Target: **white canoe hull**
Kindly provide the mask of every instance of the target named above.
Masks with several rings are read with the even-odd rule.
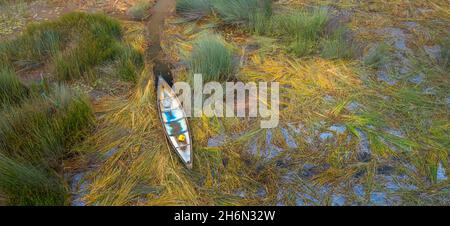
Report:
[[[170,144],[186,166],[190,169],[192,168],[193,159],[192,152],[192,139],[190,133],[188,122],[186,115],[182,107],[181,103],[173,90],[168,84],[162,77],[158,77],[157,96],[157,104],[159,111],[159,115],[167,138]]]

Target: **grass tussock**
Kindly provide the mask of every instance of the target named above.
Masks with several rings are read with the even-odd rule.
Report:
[[[113,40],[105,37],[106,38],[94,38],[84,39],[84,43],[63,53],[56,55],[54,61],[55,72],[58,79],[62,81],[66,81],[74,79],[81,78],[85,72],[87,72],[95,66],[101,63],[106,61],[111,60],[118,54],[118,49],[114,45]]]
[[[369,50],[368,54],[364,57],[363,62],[366,65],[375,69],[381,68],[382,67],[387,64],[390,60],[390,49],[388,45],[383,43],[382,43],[375,46]]]
[[[151,6],[151,5],[150,1],[146,0],[143,0],[139,1],[131,7],[128,10],[128,15],[130,15],[133,19],[138,20],[142,20],[146,18],[149,14],[149,10]]]
[[[227,205],[251,203],[271,205],[403,205],[407,203],[418,203],[427,205],[448,203],[448,179],[442,177],[444,173],[448,175],[448,122],[448,95],[442,82],[446,74],[434,64],[411,65],[412,74],[423,72],[426,76],[420,84],[411,86],[406,80],[395,85],[383,84],[373,78],[373,71],[353,60],[329,60],[349,56],[345,51],[342,33],[336,36],[311,25],[310,32],[301,33],[304,29],[282,29],[278,26],[267,26],[260,35],[267,37],[249,37],[227,27],[227,40],[241,46],[252,45],[249,51],[243,49],[243,59],[238,78],[244,81],[280,81],[280,125],[272,130],[258,130],[245,120],[237,119],[237,125],[230,119],[195,118],[190,121],[196,148],[193,173],[188,175],[192,181],[186,182],[169,178],[143,183],[149,186],[146,195],[134,195],[132,186],[126,186],[123,194],[131,197],[115,196],[101,197],[101,191],[111,190],[115,183],[107,180],[122,181],[126,174],[111,170],[105,170],[110,176],[97,173],[92,204],[98,199],[107,204],[120,199],[120,203],[135,204],[222,204]],[[184,50],[191,51],[190,39],[196,37],[195,28],[203,25],[204,20],[187,25],[169,25],[168,34],[165,45],[175,62],[179,62]],[[370,23],[356,12],[349,15],[364,21],[361,31],[350,22],[349,29],[364,32],[355,37],[359,42],[361,38],[368,38],[370,43],[379,41],[377,35],[366,30],[378,31],[381,26]],[[296,58],[282,50],[295,41],[301,36],[307,54],[326,54],[321,57]],[[264,198],[255,198],[256,194],[251,182],[246,180],[250,175],[256,187],[262,181]],[[378,56],[366,61],[367,65],[382,65],[385,60]],[[170,186],[194,188],[195,194],[189,195]],[[273,25],[276,17],[286,16],[285,12],[277,10],[267,23]],[[286,27],[302,28],[306,23],[286,23]],[[336,24],[348,20],[338,14]],[[432,94],[424,94],[425,87],[432,87]],[[176,169],[176,175],[185,175],[186,171]],[[126,156],[123,152],[114,157],[121,160]],[[303,5],[314,5],[313,1],[301,1]],[[310,16],[296,21],[313,21]],[[408,55],[412,62],[423,60]],[[222,143],[217,147],[208,141]],[[202,175],[201,180],[197,181],[195,175]],[[408,36],[407,41],[412,43],[413,38]],[[136,190],[142,189],[142,185],[136,185]],[[169,168],[158,166],[163,171]],[[112,164],[104,169],[114,168]],[[140,200],[126,202],[133,198]],[[308,14],[312,11],[300,10]],[[389,22],[389,26],[398,26]],[[232,190],[238,186],[241,190]],[[245,167],[239,168],[243,162]],[[236,175],[234,169],[239,169]]]
[[[6,107],[0,112],[0,170],[0,190],[6,194],[8,204],[15,205],[64,205],[66,196],[65,190],[57,172],[61,171],[62,161],[70,155],[70,146],[82,140],[89,131],[94,121],[93,113],[89,102],[85,96],[64,86],[56,86],[49,92],[44,92],[41,96],[33,94],[19,105]]]
[[[58,179],[54,175],[39,168],[29,165],[23,163],[7,157],[0,153],[0,188],[3,194],[7,195],[8,205],[24,205],[28,206],[33,205],[43,206],[52,205],[64,205],[66,192],[63,186]]]
[[[258,9],[256,10],[250,14],[249,18],[248,27],[251,33],[253,33],[257,35],[264,35],[271,31],[273,28],[272,20],[271,19],[272,13],[271,11],[267,11],[263,9]]]
[[[28,26],[22,35],[13,40],[6,42],[0,44],[0,50],[2,50],[1,59],[7,63],[11,63],[23,67],[48,63],[52,63],[56,77],[60,80],[65,81],[80,78],[91,72],[96,66],[117,60],[124,62],[128,60],[135,61],[135,59],[124,59],[125,56],[135,57],[136,52],[133,54],[129,54],[129,48],[122,40],[123,32],[119,22],[104,15],[100,14],[90,14],[79,12],[74,12],[65,15],[55,21],[45,22]],[[123,76],[129,80],[133,80],[140,69],[138,64],[135,68],[128,67],[127,75]]]
[[[65,15],[55,21],[31,24],[26,29],[21,36],[13,40],[1,43],[1,48],[8,59],[13,62],[21,60],[40,61],[53,54],[57,51],[71,43],[72,40],[81,42],[82,36],[87,34],[98,35],[103,35],[119,39],[122,35],[120,26],[117,21],[113,20],[102,14],[90,14],[78,12],[74,12]],[[72,43],[76,45],[77,43]]]
[[[117,72],[121,79],[125,81],[136,82],[137,80],[137,74],[143,69],[144,63],[144,56],[138,51],[133,47],[130,45],[124,45],[121,50],[121,54],[118,59],[118,70]]]
[[[345,41],[345,32],[339,30],[329,36],[324,36],[323,27],[326,16],[314,16],[315,11],[297,11],[308,15],[297,15],[293,12],[266,15],[263,10],[249,15],[224,9],[222,14],[213,8],[219,17],[232,18],[227,24],[245,24],[253,33],[270,37],[259,37],[259,49],[244,50],[239,78],[246,82],[263,81],[276,81],[280,83],[280,125],[270,130],[259,129],[259,119],[223,118],[194,118],[190,120],[194,141],[194,169],[187,170],[166,143],[154,103],[155,95],[150,66],[145,67],[131,95],[117,96],[102,99],[95,106],[99,119],[99,125],[92,135],[82,143],[80,150],[100,151],[103,162],[83,179],[90,183],[82,199],[89,205],[404,205],[448,205],[448,179],[441,174],[448,174],[448,151],[449,141],[447,72],[434,64],[447,65],[448,60],[421,64],[421,59],[411,54],[412,72],[423,72],[426,76],[422,83],[411,85],[402,80],[394,86],[378,82],[370,76],[374,72],[351,61],[330,60],[352,56]],[[5,133],[11,145],[0,146],[0,190],[10,204],[46,205],[63,203],[66,192],[55,171],[61,172],[54,158],[64,158],[69,154],[64,147],[82,139],[86,126],[79,124],[84,107],[77,103],[71,112],[65,106],[77,97],[57,98],[61,96],[72,96],[71,91],[56,88],[42,96],[31,95],[31,99],[20,99],[19,105],[8,106],[12,113],[1,110],[0,127]],[[193,73],[198,67],[201,73],[208,71],[210,80],[226,80],[229,57],[223,40],[206,37],[202,45],[188,43],[195,30],[190,25],[189,30],[177,27],[175,35],[164,40],[168,46],[180,52],[179,47],[199,55],[188,58]],[[40,53],[70,59],[78,44],[57,33],[42,35],[57,44],[42,45],[36,52],[37,60],[32,58],[14,58],[1,44],[0,59],[19,67],[43,62]],[[138,54],[120,44],[117,51],[124,54],[104,58],[120,66],[124,80],[130,77],[142,62]],[[389,22],[388,14],[418,7],[415,2],[378,3],[376,18],[387,17],[381,22]],[[389,62],[389,49],[378,45],[363,60],[365,65],[377,69]],[[442,4],[433,3],[427,16],[417,20],[421,25],[445,11]],[[76,68],[68,75],[79,74],[71,79],[91,72],[95,64]],[[250,43],[254,41],[231,32],[226,40]],[[298,57],[319,53],[323,57],[297,58],[281,50],[283,46]],[[368,23],[364,14],[364,31],[380,28],[379,24]],[[186,17],[204,15],[193,11],[187,5]],[[447,49],[442,44],[441,60],[448,59]],[[25,148],[23,153],[12,149],[13,144]],[[357,5],[352,18],[362,12]],[[174,53],[173,57],[177,63],[182,57]],[[423,89],[429,87],[433,94],[425,94]],[[66,133],[75,138],[57,138]],[[177,78],[183,78],[187,72],[181,71]],[[16,119],[13,114],[23,116],[25,120]],[[209,145],[218,139],[219,145]],[[373,12],[373,2],[368,11]],[[49,123],[39,123],[45,118]],[[25,123],[32,125],[25,130]]]
[[[252,20],[255,24],[255,14],[260,14],[265,16],[269,16],[272,12],[272,2],[269,0],[233,0],[229,1],[221,0],[213,0],[212,2],[214,11],[218,14],[221,19],[227,24],[247,24]]]
[[[198,73],[202,74],[204,81],[226,81],[230,79],[232,75],[234,68],[233,64],[232,53],[230,49],[226,46],[225,41],[216,35],[211,35],[213,36],[201,37],[195,41],[193,47],[192,54],[189,59],[191,74]]]
[[[273,29],[272,33],[276,36],[286,37],[286,41],[289,43],[289,50],[299,57],[314,53],[317,49],[318,43],[328,18],[328,10],[325,8],[321,8],[310,11],[294,11],[274,16],[273,21]]]
[[[259,34],[264,33],[267,29],[266,25],[270,25],[270,17],[272,14],[272,1],[268,0],[232,0],[228,1],[220,0],[178,0],[176,6],[177,13],[190,20],[197,20],[214,12],[221,19],[224,24],[235,25],[242,25],[248,27],[250,31]]]
[[[346,28],[342,27],[336,30],[331,36],[331,37],[324,39],[321,44],[322,45],[321,54],[322,57],[328,59],[348,59],[352,58],[355,54],[355,50],[356,51],[349,40],[348,41],[349,37],[347,37],[347,32]]]
[[[450,68],[450,40],[445,40],[447,41],[443,41],[440,59],[440,63],[443,67],[447,69]]]
[[[87,99],[82,95],[63,86],[57,86],[53,89],[51,94],[45,97],[36,97],[26,100],[22,105],[6,108],[1,112],[0,131],[1,136],[0,141],[0,148],[7,156],[50,168],[56,167],[65,155],[68,147],[72,144],[81,139],[93,121],[92,111]]]
[[[190,20],[194,20],[199,19],[211,13],[212,9],[212,5],[211,0],[177,0],[176,5],[176,12],[186,18]]]
[[[0,106],[13,104],[18,103],[28,96],[28,88],[24,85],[21,82],[14,72],[10,69],[6,67],[0,69]]]

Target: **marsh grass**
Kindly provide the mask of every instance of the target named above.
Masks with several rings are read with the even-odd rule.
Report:
[[[271,17],[271,13],[266,12],[262,9],[257,9],[257,10],[251,13],[249,17],[248,27],[252,33],[258,35],[262,35],[269,34],[272,29],[273,23],[272,25]]]
[[[51,205],[65,205],[66,191],[56,176],[39,168],[15,160],[7,157],[0,153],[0,189],[7,197],[7,205],[23,205],[27,206],[34,205],[42,206]]]
[[[66,196],[65,190],[58,173],[61,169],[63,159],[70,155],[70,146],[82,140],[89,131],[94,121],[92,109],[85,96],[64,86],[55,86],[51,91],[43,96],[36,95],[25,100],[20,105],[7,107],[0,112],[0,170],[0,189],[7,194],[8,203],[12,205],[64,205]]]
[[[386,195],[386,203],[392,204],[417,203],[425,204],[446,203],[448,190],[443,189],[449,181],[436,181],[437,162],[449,165],[445,148],[448,144],[448,108],[441,103],[445,95],[441,79],[447,74],[435,74],[437,80],[427,84],[436,88],[436,94],[422,95],[420,89],[401,82],[394,86],[379,83],[369,76],[373,71],[353,61],[331,60],[319,57],[296,58],[274,47],[279,40],[281,45],[288,45],[294,41],[298,30],[279,29],[261,50],[248,53],[247,60],[240,69],[240,78],[244,81],[280,81],[280,127],[269,130],[259,129],[257,121],[234,118],[209,118],[205,117],[190,119],[191,130],[194,135],[194,170],[186,170],[173,152],[160,140],[164,140],[154,107],[148,101],[154,98],[154,94],[150,78],[141,77],[133,94],[128,97],[118,97],[102,101],[96,108],[102,116],[99,129],[89,140],[92,150],[100,150],[103,154],[116,147],[118,151],[88,177],[92,182],[84,199],[89,204],[114,205],[334,205],[335,195],[342,195],[345,205],[377,205],[372,199],[376,192]],[[192,46],[191,40],[196,36],[192,25],[170,24],[167,33],[174,34],[166,39],[167,54],[178,63],[181,57],[179,48],[190,51]],[[208,140],[224,134],[224,143],[218,146],[208,146]],[[285,128],[298,146],[294,149],[288,145],[282,133]],[[320,33],[310,40],[316,51],[324,37]],[[227,39],[239,43],[252,41],[231,33]],[[342,125],[343,131],[336,131],[329,128],[336,124]],[[397,135],[387,132],[388,127],[398,129]],[[393,191],[389,188],[392,184],[400,186],[399,190]],[[178,74],[180,81],[188,73],[183,71]],[[326,140],[320,137],[325,131],[330,135]],[[368,153],[368,158],[360,158],[363,151]],[[380,180],[389,178],[393,180],[388,184]],[[271,155],[266,153],[274,150],[279,150]],[[150,70],[143,75],[150,75]],[[362,191],[357,193],[357,186]]]
[[[190,20],[194,20],[199,19],[211,13],[212,9],[212,5],[211,0],[177,0],[176,5],[176,9],[177,13]]]
[[[308,39],[297,38],[296,40],[289,44],[288,49],[289,51],[297,56],[301,57],[309,55],[315,53],[316,49],[317,41]]]
[[[230,79],[234,70],[234,66],[232,56],[232,51],[225,45],[225,41],[217,35],[211,35],[207,36],[201,37],[193,43],[193,48],[192,53],[189,59],[189,63],[191,74],[198,73],[202,73],[204,82],[211,81],[226,81]]]
[[[54,70],[58,79],[62,81],[67,81],[79,78],[83,76],[85,72],[97,65],[103,62],[107,61],[111,61],[118,55],[120,56],[119,50],[115,42],[111,39],[107,37],[96,37],[94,38],[84,38],[82,43],[74,48],[64,52],[56,56],[53,63],[55,68]]]
[[[368,53],[363,59],[363,63],[368,66],[373,68],[376,69],[380,68],[388,63],[391,58],[390,55],[390,49],[388,45],[384,43],[381,43],[371,48]]]
[[[249,194],[253,194],[260,185],[257,179],[250,176],[253,169],[244,163],[240,157],[243,148],[237,144],[226,147],[205,147],[208,137],[216,134],[220,131],[222,126],[226,125],[234,128],[245,127],[242,120],[235,120],[231,121],[204,117],[190,120],[192,131],[195,135],[194,152],[194,170],[187,170],[173,151],[167,145],[157,114],[157,109],[152,103],[155,96],[151,68],[147,65],[144,70],[135,89],[129,97],[117,97],[99,103],[97,110],[104,114],[100,121],[100,128],[84,144],[104,153],[115,147],[119,150],[106,160],[97,170],[86,178],[92,182],[89,187],[89,193],[83,198],[88,204],[113,205],[234,205],[241,203],[254,203],[253,199],[244,199],[234,194],[238,190],[244,190]]]
[[[64,48],[74,40],[77,41],[82,41],[83,36],[90,34],[95,35],[103,34],[113,38],[119,39],[122,35],[120,26],[118,22],[101,14],[90,14],[78,12],[72,12],[74,13],[69,13],[54,21],[30,24],[25,30],[22,35],[15,39],[2,43],[2,47],[5,51],[4,54],[8,56],[10,60],[14,61],[19,60],[29,60],[42,61],[47,57]]]
[[[226,24],[233,24],[237,25],[248,24],[252,19],[255,24],[255,14],[260,14],[258,17],[262,16],[267,17],[271,15],[272,11],[272,2],[269,0],[233,0],[229,1],[219,0],[212,0],[213,9]]]
[[[120,78],[125,81],[136,82],[139,74],[142,69],[143,69],[144,63],[144,58],[142,54],[135,49],[130,45],[126,45],[122,47],[121,54],[119,57],[118,62],[118,74]]]
[[[212,13],[213,12],[218,15],[224,24],[233,25],[241,25],[252,32],[258,34],[266,33],[270,28],[266,27],[271,25],[270,20],[272,13],[272,2],[269,0],[233,0],[229,1],[217,0],[178,0],[176,5],[177,13],[190,20],[194,20],[199,19]]]
[[[42,61],[47,57],[55,53],[61,46],[61,41],[59,33],[58,33],[52,29],[48,29],[44,31],[36,27],[39,25],[30,25],[23,35],[14,40],[4,42],[0,43],[0,48],[2,51],[2,57],[4,61],[15,63],[22,62],[28,62],[31,64],[35,64]]]
[[[350,59],[354,57],[356,51],[354,47],[347,36],[347,28],[343,27],[339,27],[330,37],[324,39],[321,44],[322,47],[321,52],[321,56],[328,59],[336,59],[340,58],[345,59]]]
[[[421,85],[412,86],[402,82],[392,86],[380,83],[369,76],[373,71],[352,61],[330,60],[317,57],[298,59],[276,49],[272,43],[279,42],[287,46],[301,40],[297,46],[291,47],[292,51],[298,48],[298,56],[318,52],[320,41],[331,37],[323,37],[320,31],[299,40],[301,29],[281,29],[277,26],[263,28],[263,22],[256,26],[255,33],[276,37],[267,41],[268,46],[249,54],[248,59],[241,67],[240,79],[247,81],[280,81],[281,93],[280,126],[269,131],[259,129],[258,120],[249,120],[237,118],[201,118],[189,119],[194,137],[194,170],[186,170],[175,154],[162,142],[165,138],[154,106],[155,92],[150,68],[147,64],[130,95],[108,97],[98,102],[95,107],[99,120],[99,125],[92,136],[85,140],[79,149],[105,153],[117,147],[117,151],[86,177],[91,183],[83,200],[92,205],[334,205],[335,195],[343,195],[345,205],[376,205],[372,199],[375,191],[386,195],[386,203],[396,205],[412,204],[421,205],[448,205],[448,180],[440,181],[437,177],[438,164],[441,162],[448,175],[448,157],[449,135],[447,93],[445,84],[447,73],[434,65],[419,65],[416,71],[425,71],[430,80]],[[59,186],[48,188],[48,184],[59,184],[54,182],[55,174],[37,167],[24,164],[11,156],[0,156],[0,185],[9,198],[10,204],[60,204],[64,195]],[[67,101],[59,100],[49,92],[40,103],[48,110],[46,115],[57,115],[59,105]],[[407,7],[412,8],[412,2],[395,1],[391,3],[380,3],[380,11]],[[225,142],[219,146],[208,146],[209,139],[219,135],[225,135]],[[284,128],[299,147],[290,148],[282,134]],[[379,56],[367,61],[367,65],[376,69],[384,60]],[[361,161],[360,154],[362,148],[368,148],[369,157]],[[426,85],[434,88],[434,94],[424,94],[422,89]],[[341,132],[331,131],[330,126],[340,124],[345,129]],[[325,131],[333,135],[325,140],[319,136]],[[185,30],[179,28],[174,37],[183,36]],[[440,11],[446,8],[440,3],[434,3],[430,8],[441,7]],[[189,50],[191,43],[175,43]],[[71,122],[67,128],[78,128],[75,119]],[[396,128],[398,134],[386,132],[387,128]],[[356,186],[360,185],[363,195],[357,195]],[[264,152],[280,150],[271,157]],[[351,103],[358,103],[355,109],[347,108]],[[230,40],[244,40],[231,34]],[[252,143],[256,146],[256,154],[252,153]],[[391,185],[399,186],[398,190],[389,189]],[[336,56],[338,51],[332,50],[330,56]],[[392,178],[389,184],[381,179]],[[271,16],[268,24],[275,24]],[[384,167],[386,172],[379,173]]]
[[[116,60],[119,60],[126,69],[119,68],[122,72],[121,77],[128,81],[135,81],[136,71],[141,69],[139,65],[133,68],[126,61],[136,62],[136,58],[143,58],[143,56],[135,56],[142,53],[131,50],[129,46],[123,42],[123,34],[121,26],[119,22],[102,14],[91,14],[78,12],[74,12],[65,15],[55,21],[46,22],[29,25],[21,36],[13,40],[5,42],[0,44],[0,48],[2,52],[1,58],[4,62],[27,67],[19,62],[24,62],[29,65],[36,64],[52,63],[53,69],[58,80],[62,81],[66,81],[80,78],[91,72],[98,65]],[[126,57],[132,57],[127,60]]]
[[[440,59],[440,63],[443,67],[447,69],[450,68],[450,40],[447,40],[442,42],[442,47]]]
[[[0,106],[20,103],[22,100],[28,96],[28,88],[24,85],[21,82],[14,72],[6,66],[0,69]]]
[[[280,37],[289,43],[289,50],[298,56],[304,56],[313,53],[317,50],[319,40],[323,32],[326,23],[328,19],[328,10],[325,8],[321,8],[310,11],[300,10],[296,10],[282,14],[275,15],[272,20],[274,25],[272,25],[273,30],[271,34]]]
[[[141,0],[128,9],[128,15],[130,15],[133,19],[138,20],[142,20],[146,18],[149,14],[149,10],[151,6],[151,5],[150,1],[146,0]]]
[[[124,39],[121,24],[105,15],[74,12],[64,15],[57,20],[29,25],[25,31],[15,39],[0,43],[0,81],[0,94],[2,107],[0,113],[0,189],[7,205],[65,205],[68,197],[61,173],[64,161],[74,155],[71,148],[74,144],[81,142],[91,130],[95,119],[89,99],[83,94],[65,85],[50,85],[45,78],[40,84],[23,85],[13,69],[25,71],[36,65],[48,65],[59,81],[66,81],[83,78],[91,79],[97,76],[98,67],[107,65],[115,69],[113,74],[126,81],[135,82],[137,76],[143,68],[143,49],[138,36]]]
[[[301,127],[295,127],[289,131],[297,144],[304,147],[308,150],[321,150],[321,154],[315,155],[308,151],[304,154],[300,149],[289,154],[293,169],[306,158],[318,167],[325,162],[333,166],[315,176],[313,180],[315,185],[335,183],[354,179],[358,171],[362,171],[368,174],[364,179],[364,184],[367,188],[366,193],[375,190],[373,186],[380,182],[370,175],[372,170],[383,164],[388,164],[391,158],[400,158],[410,163],[410,167],[419,169],[411,174],[409,183],[416,184],[425,182],[412,182],[424,175],[431,181],[435,181],[436,167],[439,161],[447,161],[444,147],[446,143],[442,136],[442,130],[435,126],[428,127],[421,123],[422,119],[435,117],[437,121],[442,115],[442,110],[439,103],[422,94],[420,89],[405,85],[395,88],[372,81],[362,86],[359,75],[354,73],[359,69],[351,69],[340,61],[332,62],[325,60],[307,60],[303,62],[296,60],[287,60],[290,64],[283,64],[280,56],[273,61],[266,58],[262,64],[258,61],[257,65],[261,65],[260,71],[271,71],[266,75],[259,73],[253,75],[257,69],[252,64],[250,71],[243,69],[243,73],[250,79],[273,79],[273,77],[282,76],[280,87],[290,87],[281,91],[282,95],[281,100],[288,100],[287,104],[281,101],[280,106],[285,106],[280,113],[282,128],[284,120],[289,123],[301,121]],[[331,124],[318,126],[313,121],[329,120],[333,123],[340,122],[345,125],[345,130],[340,134],[333,133],[333,138],[328,141],[314,139],[322,132],[314,132],[320,128],[326,128]],[[371,154],[367,164],[371,167],[352,167],[351,162],[360,162],[359,152],[362,144],[366,144]],[[345,107],[350,103],[356,100],[360,103],[361,108],[355,112],[350,111]],[[421,184],[427,188],[425,194],[442,194],[444,191],[433,191],[433,186]],[[323,101],[321,96],[325,93],[333,93],[334,100]],[[397,127],[401,134],[393,134],[385,131],[389,127]],[[301,194],[308,194],[319,200],[323,200],[319,194],[311,194],[303,188]],[[316,117],[312,112],[329,112],[320,117]],[[287,183],[283,182],[285,188],[295,190]],[[428,132],[431,127],[437,132],[433,135]],[[345,143],[350,149],[339,148]],[[275,142],[282,142],[283,138],[277,138]],[[308,205],[317,203],[305,201]],[[300,167],[299,171],[306,171]],[[398,118],[402,119],[400,124]],[[412,163],[408,161],[415,159]],[[438,69],[435,73],[440,73]],[[301,118],[296,117],[301,114]]]
[[[7,156],[37,165],[42,165],[48,168],[53,168],[57,167],[65,154],[67,147],[82,138],[93,121],[92,111],[88,102],[82,95],[70,90],[66,87],[55,87],[50,95],[46,97],[36,97],[26,100],[21,105],[3,109],[1,113],[0,132],[1,136],[0,141],[0,147]]]

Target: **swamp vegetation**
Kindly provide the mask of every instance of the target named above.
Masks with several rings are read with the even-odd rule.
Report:
[[[199,117],[190,119],[194,148],[194,165],[192,170],[186,169],[166,142],[157,114],[153,74],[155,60],[149,57],[151,47],[156,45],[151,38],[152,9],[158,1],[87,1],[83,3],[38,0],[34,1],[0,1],[0,204],[7,205],[449,205],[449,91],[450,23],[449,8],[444,1],[388,1],[240,0],[176,0],[162,26],[159,61],[170,63],[174,81],[190,81],[194,73],[201,72],[208,81],[280,82],[280,125],[272,129],[260,129],[260,118],[217,118]]]

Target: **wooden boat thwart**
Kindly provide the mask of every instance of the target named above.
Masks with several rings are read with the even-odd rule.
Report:
[[[170,144],[186,166],[191,170],[193,161],[192,156],[192,141],[186,115],[182,108],[181,102],[180,102],[172,88],[168,84],[161,76],[158,77],[157,94],[157,102],[161,123],[162,121],[163,128]]]

